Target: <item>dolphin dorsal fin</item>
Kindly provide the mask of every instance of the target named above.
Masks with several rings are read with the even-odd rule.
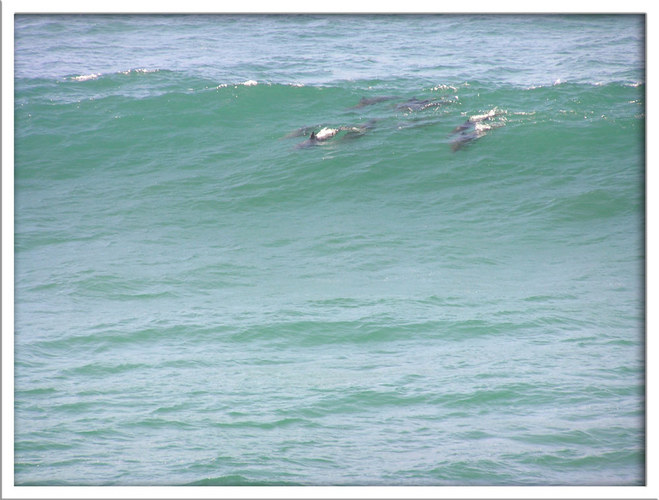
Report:
[[[310,136],[310,140],[311,138],[312,140],[316,138],[316,134],[315,131],[312,131]]]

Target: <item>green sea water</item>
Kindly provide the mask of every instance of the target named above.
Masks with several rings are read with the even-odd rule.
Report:
[[[14,483],[20,485],[638,485],[645,484],[645,145],[644,18],[631,16],[20,16],[15,17],[15,356]],[[336,135],[321,141],[308,139],[324,130]]]

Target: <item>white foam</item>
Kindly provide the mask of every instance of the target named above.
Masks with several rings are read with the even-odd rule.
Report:
[[[493,117],[497,114],[498,110],[499,109],[495,107],[488,112],[484,114],[471,116],[469,119],[470,122],[479,122],[489,118]]]
[[[160,71],[157,69],[137,68],[135,69],[131,69],[124,71],[118,73],[120,73],[126,75],[128,75],[132,73],[152,73]]]
[[[447,90],[451,90],[455,92],[457,92],[458,89],[456,87],[449,85],[441,84],[436,86],[431,89],[433,91]]]
[[[224,83],[220,84],[216,87],[217,89],[224,88],[232,86],[236,88],[239,86],[254,86],[258,85],[258,82],[254,80],[247,80],[241,83]]]
[[[93,74],[85,75],[81,75],[73,77],[71,77],[71,80],[76,81],[85,81],[98,78],[102,74],[98,73],[91,73]]]

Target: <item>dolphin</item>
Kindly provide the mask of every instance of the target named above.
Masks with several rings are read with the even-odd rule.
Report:
[[[396,104],[396,109],[401,110],[405,110],[409,112],[418,111],[424,110],[432,107],[436,107],[446,105],[453,104],[453,101],[448,101],[432,99],[425,99],[421,100],[415,97],[397,105]]]
[[[376,121],[374,118],[362,125],[350,126],[341,126],[336,128],[324,127],[317,132],[312,131],[307,140],[304,141],[296,145],[296,149],[306,148],[315,146],[332,138],[341,132],[347,132],[342,136],[345,139],[360,137],[373,128]]]
[[[464,129],[454,137],[451,141],[451,149],[453,152],[457,151],[469,143],[484,136],[491,127],[487,126],[487,128],[483,127],[476,128],[475,126],[471,131],[467,132],[468,129]]]
[[[421,119],[409,120],[402,122],[397,123],[397,130],[412,129],[421,128],[436,125],[443,121],[440,119]]]
[[[357,105],[347,109],[356,109],[375,104],[382,102],[392,100],[397,98],[394,96],[381,96],[377,97],[371,98],[362,97]]]
[[[312,131],[308,139],[303,142],[298,144],[295,148],[305,148],[314,146],[321,142],[325,141],[336,135],[339,131],[339,129],[336,129],[324,127],[317,133],[314,131]]]
[[[312,126],[308,126],[299,128],[294,131],[291,132],[283,137],[285,139],[293,138],[297,137],[306,136],[310,134],[313,130],[319,126],[320,125],[316,125]]]
[[[467,144],[482,137],[494,128],[505,125],[505,122],[492,122],[488,123],[491,119],[505,113],[495,108],[486,113],[481,115],[474,115],[462,124],[456,127],[452,132],[453,138],[451,141],[451,148],[453,152],[457,151]]]
[[[367,132],[375,127],[376,119],[372,119],[365,123],[356,126],[340,127],[340,130],[348,132],[340,139],[342,140],[355,139],[363,136]]]

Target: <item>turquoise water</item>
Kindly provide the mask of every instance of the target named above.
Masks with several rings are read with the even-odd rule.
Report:
[[[16,485],[640,485],[645,483],[644,166],[645,130],[644,17],[627,16],[18,16],[15,20],[15,480]]]

